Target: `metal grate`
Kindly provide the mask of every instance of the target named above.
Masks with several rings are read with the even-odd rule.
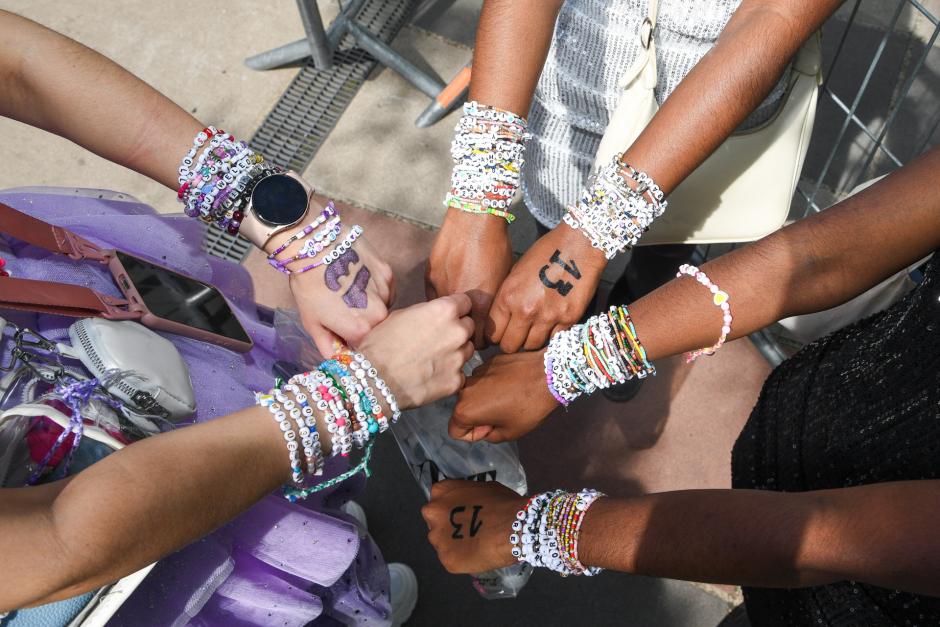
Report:
[[[890,172],[935,144],[940,117],[937,88],[940,71],[940,52],[936,47],[940,33],[940,21],[924,4],[939,5],[936,1],[901,0],[891,3],[880,0],[855,0],[826,25],[824,42],[829,60],[821,90],[814,135],[796,196],[793,216],[805,217],[841,199],[860,183]]]
[[[813,136],[790,214],[795,219],[806,217],[839,201],[861,183],[893,171],[937,143],[940,120],[939,92],[940,52],[936,47],[940,33],[940,21],[924,4],[940,5],[937,1],[900,0],[890,3],[880,0],[856,0],[842,8],[824,27],[824,82],[821,87]],[[776,324],[751,335],[751,340],[772,365],[777,365],[797,347]],[[705,246],[699,250],[706,258],[714,258],[735,246]]]
[[[329,70],[317,70],[310,59],[292,81],[249,142],[253,149],[264,155],[266,161],[300,172],[306,168],[357,92],[377,63],[369,54],[355,45],[355,39],[345,34],[334,54],[334,64]],[[356,16],[357,23],[370,31],[383,41],[390,42],[404,24],[412,6],[412,0],[368,0]],[[215,228],[208,228],[202,247],[207,253],[241,263],[253,245],[240,236],[232,236]]]

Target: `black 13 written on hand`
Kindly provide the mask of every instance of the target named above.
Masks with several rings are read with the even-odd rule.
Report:
[[[450,522],[453,528],[452,538],[457,539],[464,539],[465,537],[462,532],[464,524],[456,521],[457,516],[467,510],[467,506],[458,506],[453,508],[450,514]],[[483,507],[480,505],[472,505],[472,514],[469,523],[469,537],[474,537],[479,531],[483,524],[483,522],[479,515]]]
[[[566,273],[571,275],[577,282],[581,277],[581,273],[576,264],[573,258],[567,263],[560,258],[560,250],[556,250],[550,258],[549,263],[543,266],[539,272],[539,277],[541,281],[547,288],[556,290],[563,297],[569,293],[573,287],[573,284],[562,279],[552,281],[547,277],[547,272],[554,263],[562,267]]]

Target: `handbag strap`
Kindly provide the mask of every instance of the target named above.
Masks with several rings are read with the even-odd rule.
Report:
[[[101,317],[119,320],[140,318],[141,312],[125,309],[130,305],[129,301],[111,297],[84,286],[3,276],[0,280],[0,308],[77,317]]]
[[[106,263],[110,256],[109,251],[104,250],[87,240],[64,228],[56,226],[17,210],[7,204],[0,202],[0,233],[6,234],[29,244],[42,248],[51,252],[64,254],[76,260],[89,259]]]
[[[638,79],[645,74],[645,78],[640,85],[643,88],[652,90],[655,86],[657,70],[656,65],[656,54],[654,36],[658,16],[659,0],[649,0],[647,14],[640,26],[638,34],[640,50],[634,62],[630,67],[619,79],[617,84],[620,89],[626,90],[632,88]]]

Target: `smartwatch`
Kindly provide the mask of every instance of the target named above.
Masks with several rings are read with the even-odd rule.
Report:
[[[313,190],[296,172],[273,173],[261,179],[254,185],[238,232],[262,250],[273,236],[282,231],[301,222],[308,213]]]

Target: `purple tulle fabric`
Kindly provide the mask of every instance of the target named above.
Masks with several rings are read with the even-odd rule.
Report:
[[[390,612],[387,568],[376,546],[368,537],[360,539],[354,522],[337,509],[365,484],[360,476],[301,504],[290,504],[277,495],[268,496],[229,524],[161,561],[109,624],[114,625],[193,625],[197,626],[341,624],[388,625]],[[251,406],[254,391],[271,388],[275,360],[295,361],[289,347],[282,346],[254,303],[251,279],[242,266],[210,257],[199,250],[203,231],[197,222],[183,215],[161,216],[131,197],[107,191],[48,188],[20,188],[0,192],[0,202],[73,231],[98,244],[118,248],[215,285],[230,299],[256,346],[249,354],[239,354],[205,343],[165,333],[188,363],[197,398],[196,421],[204,421]],[[107,271],[90,262],[78,262],[0,237],[0,250],[14,276],[81,284],[115,296],[121,296]],[[67,328],[74,318],[16,313],[8,318],[36,329],[51,339],[68,342]],[[339,459],[330,459],[327,478],[345,470],[345,463]],[[211,507],[211,490],[206,495],[206,505]]]

